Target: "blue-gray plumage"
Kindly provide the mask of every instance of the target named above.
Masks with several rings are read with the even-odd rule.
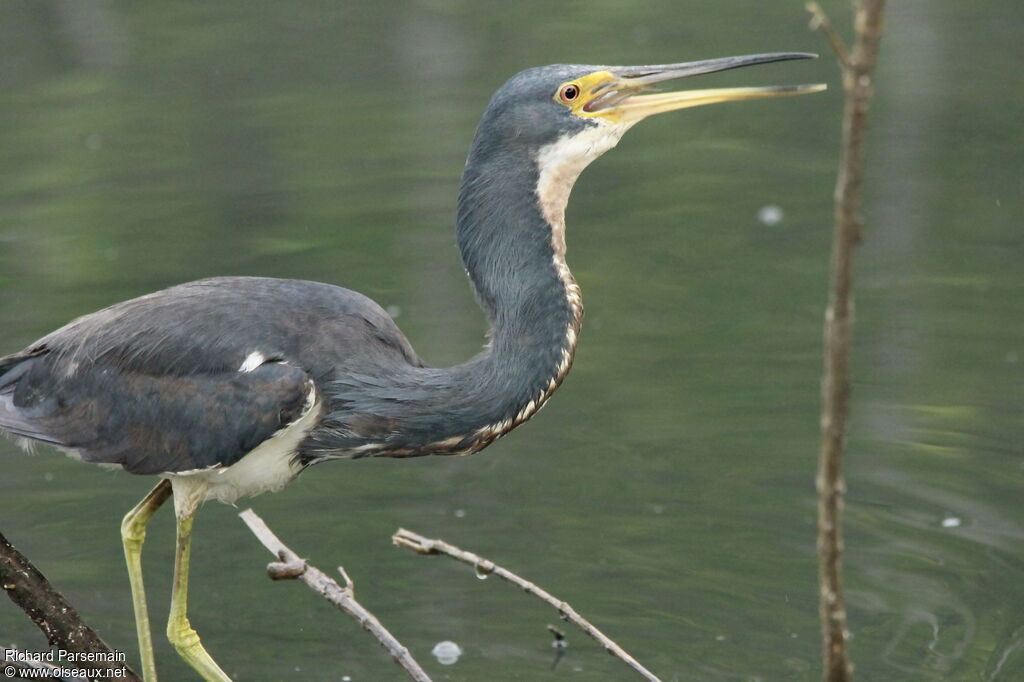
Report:
[[[0,424],[11,433],[76,450],[88,461],[120,464],[133,473],[154,474],[230,465],[298,416],[305,403],[308,381],[325,388],[346,372],[380,374],[395,365],[414,367],[422,365],[389,316],[368,298],[342,288],[311,282],[241,277],[209,279],[180,285],[88,315],[47,336],[21,354],[0,360],[0,368],[11,367],[0,379],[0,392],[10,396],[0,412]],[[247,372],[238,369],[254,350],[266,357],[261,365]]]
[[[188,541],[194,511],[207,498],[227,500],[278,488],[312,463],[337,458],[463,454],[478,451],[531,417],[560,385],[571,365],[582,318],[581,294],[565,262],[564,210],[573,183],[588,163],[615,145],[626,130],[648,115],[708,103],[811,92],[818,86],[721,89],[641,95],[659,81],[747,65],[813,56],[797,52],[643,67],[553,66],[527,70],[510,79],[492,98],[471,145],[457,204],[457,241],[467,273],[491,325],[490,343],[475,358],[451,368],[427,368],[386,312],[365,296],[336,286],[304,281],[238,277],[208,279],[176,286],[81,317],[17,353],[0,359],[0,432],[57,446],[92,462],[115,464],[135,474],[156,474],[166,479],[126,517],[122,527],[132,584],[145,678],[153,682],[156,676],[142,591],[140,555],[146,520],[173,490],[179,525],[178,571],[187,577]],[[206,680],[228,680],[189,628],[176,578],[168,633],[180,652]]]

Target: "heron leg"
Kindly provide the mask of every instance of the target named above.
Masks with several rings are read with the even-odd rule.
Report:
[[[145,539],[147,522],[172,493],[169,480],[162,480],[131,510],[124,517],[120,528],[131,588],[142,669],[145,682],[156,682],[157,679],[143,578],[141,560],[142,547]]]
[[[232,682],[229,678],[211,657],[202,645],[198,633],[192,628],[187,616],[187,599],[191,536],[195,509],[177,517],[177,545],[170,614],[167,629],[168,638],[181,657],[190,665],[208,682]]]

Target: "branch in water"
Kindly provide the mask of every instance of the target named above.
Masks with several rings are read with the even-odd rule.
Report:
[[[474,567],[479,576],[495,575],[544,601],[557,610],[563,619],[574,624],[595,640],[611,654],[622,660],[630,667],[650,682],[661,682],[658,678],[606,635],[577,613],[567,602],[559,600],[545,590],[487,559],[449,544],[439,539],[430,539],[405,529],[400,529],[391,537],[394,544],[421,554],[443,554]]]
[[[409,652],[380,622],[375,616],[364,608],[354,597],[354,583],[340,566],[339,570],[345,582],[345,587],[340,587],[336,581],[315,567],[309,565],[282,542],[269,528],[262,519],[248,508],[239,515],[260,542],[280,560],[267,565],[267,573],[273,580],[299,579],[321,596],[353,618],[385,648],[399,666],[416,682],[431,682],[430,678],[413,658]]]

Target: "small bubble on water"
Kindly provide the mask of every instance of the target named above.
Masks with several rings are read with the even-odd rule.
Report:
[[[956,528],[961,526],[962,522],[960,518],[950,516],[942,520],[941,524],[943,528]]]
[[[721,642],[721,641],[725,641],[727,639],[725,635],[723,634],[718,634],[720,635],[716,635],[715,640]]]
[[[44,481],[48,482],[52,482],[54,479],[54,474],[51,472],[45,472],[43,476]]]
[[[352,679],[351,676],[345,675],[341,677],[342,682],[351,682]]]
[[[466,515],[466,511],[463,509],[456,509],[453,513],[456,518],[464,518]]]
[[[1007,363],[1014,364],[1018,362],[1019,358],[1018,353],[1014,351],[1008,351],[1005,357]]]
[[[91,133],[84,138],[83,143],[86,148],[91,151],[96,151],[102,148],[103,144],[102,136],[98,133]]]
[[[778,224],[782,221],[784,214],[782,208],[776,205],[767,205],[760,208],[757,215],[759,221],[766,226],[773,226]]]
[[[402,310],[400,306],[393,304],[392,305],[388,305],[385,309],[389,316],[393,318],[398,318],[401,314]]]
[[[436,644],[432,650],[432,653],[439,662],[444,665],[451,665],[457,662],[458,658],[462,655],[463,651],[457,644],[451,641],[443,641]]]

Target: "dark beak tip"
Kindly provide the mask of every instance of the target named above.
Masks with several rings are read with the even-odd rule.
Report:
[[[671,79],[714,73],[743,67],[794,60],[816,59],[820,56],[816,53],[798,52],[776,52],[753,54],[680,63],[639,66],[607,67],[619,79],[628,79],[637,86],[648,85]]]
[[[820,55],[816,53],[802,52],[790,52],[788,53],[780,53],[779,56],[789,60],[808,59],[818,59]]]

